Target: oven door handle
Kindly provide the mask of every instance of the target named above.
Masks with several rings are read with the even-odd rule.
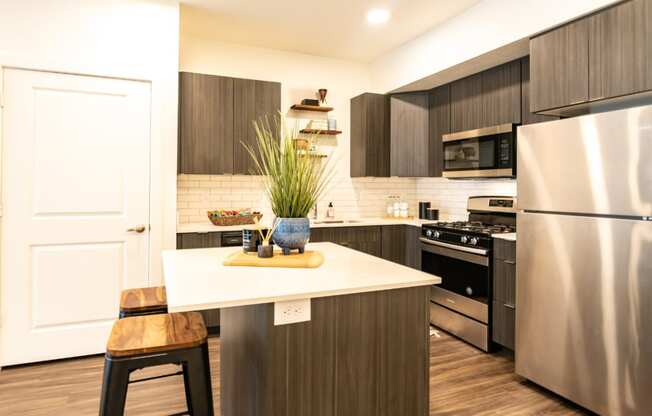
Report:
[[[443,247],[465,252],[475,254],[486,256],[490,250],[478,248],[474,248],[452,244],[436,241],[434,241],[421,237],[420,236],[419,240],[424,243]]]

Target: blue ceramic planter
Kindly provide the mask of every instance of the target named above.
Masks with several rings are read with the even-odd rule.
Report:
[[[308,218],[278,218],[279,223],[276,228],[272,237],[273,242],[283,250],[283,254],[288,255],[292,249],[298,249],[299,253],[303,253],[305,244],[308,242],[310,235],[310,224]]]

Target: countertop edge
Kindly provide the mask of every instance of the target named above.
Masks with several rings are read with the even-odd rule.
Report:
[[[374,286],[366,286],[347,289],[333,290],[295,294],[281,295],[277,296],[247,299],[240,299],[236,301],[208,303],[188,306],[184,307],[176,307],[168,303],[168,308],[169,312],[186,312],[200,310],[216,309],[230,307],[246,306],[287,301],[305,299],[312,299],[335,296],[341,296],[360,293],[364,293],[417,287],[430,286],[441,283],[441,278],[434,275],[431,279],[424,281],[406,282],[398,284],[385,285],[376,287]]]

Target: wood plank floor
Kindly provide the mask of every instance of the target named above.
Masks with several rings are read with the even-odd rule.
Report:
[[[431,338],[430,393],[430,415],[589,415],[590,413],[515,375],[513,360],[506,354],[486,354],[438,330]],[[45,415],[97,415],[102,374],[103,358],[99,356],[6,368],[0,371],[0,415],[40,416]],[[183,384],[179,376],[130,385],[127,401],[127,415],[161,415],[184,411],[185,407]],[[210,338],[210,351],[214,398],[217,414],[219,413],[219,338]],[[135,372],[134,378],[147,377],[167,372],[174,372],[175,367],[159,368]]]

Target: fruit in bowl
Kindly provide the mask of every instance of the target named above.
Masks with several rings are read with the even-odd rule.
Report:
[[[254,224],[255,222],[254,218],[260,219],[263,215],[259,212],[253,211],[250,209],[221,209],[217,210],[212,210],[207,212],[209,220],[215,225],[221,226],[230,225],[239,225]]]

